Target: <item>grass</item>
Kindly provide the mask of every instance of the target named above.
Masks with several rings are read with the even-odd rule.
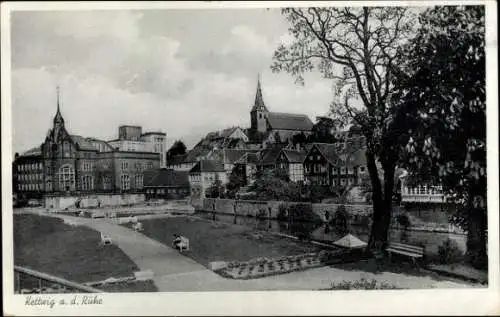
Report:
[[[175,233],[187,237],[190,241],[190,249],[185,255],[206,266],[212,261],[247,261],[258,257],[273,258],[289,255],[295,255],[319,251],[318,247],[263,232],[256,233],[253,229],[244,226],[221,223],[216,223],[192,217],[174,217],[165,219],[143,220],[143,229],[142,233],[170,247]]]
[[[67,225],[60,219],[30,214],[20,214],[14,216],[14,260],[15,264],[60,277],[79,283],[103,280],[110,277],[119,277],[130,276],[139,269],[133,261],[115,245],[109,245],[105,247],[99,247],[100,234],[93,230],[82,226],[74,227]],[[153,289],[149,285],[147,289]]]

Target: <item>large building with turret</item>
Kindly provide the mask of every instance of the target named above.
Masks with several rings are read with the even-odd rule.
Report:
[[[48,132],[42,144],[20,155],[16,154],[13,166],[13,190],[16,195],[27,197],[40,198],[48,194],[57,194],[74,195],[96,193],[115,193],[142,192],[144,184],[144,172],[165,166],[165,153],[166,134],[161,132],[152,132],[142,133],[142,128],[134,126],[119,126],[119,135],[117,140],[107,141],[71,134],[68,130],[60,108],[58,92],[57,103],[57,110],[53,120],[52,127]]]

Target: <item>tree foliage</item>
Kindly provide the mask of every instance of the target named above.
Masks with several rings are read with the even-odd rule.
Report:
[[[288,8],[281,10],[290,25],[289,32],[294,39],[289,43],[280,45],[274,55],[273,71],[285,71],[296,77],[297,82],[304,84],[303,73],[316,69],[320,71],[325,78],[333,80],[335,84],[334,93],[335,97],[332,103],[332,114],[343,122],[357,124],[366,139],[367,147],[367,165],[372,185],[372,193],[374,212],[374,219],[369,244],[370,248],[381,248],[386,244],[391,215],[392,205],[393,176],[400,150],[399,144],[405,142],[400,137],[401,122],[393,119],[397,112],[391,100],[391,96],[394,90],[393,78],[400,72],[397,55],[401,53],[400,47],[410,38],[414,19],[408,9],[397,7],[368,7],[342,8],[330,7],[328,8]],[[385,180],[381,182],[376,163],[377,159],[382,164]],[[352,97],[359,97],[361,105],[350,102]]]
[[[443,6],[430,9],[423,13],[420,19],[421,27],[416,37],[406,48],[404,71],[397,80],[399,91],[394,95],[402,101],[410,138],[405,149],[405,162],[408,169],[421,180],[429,182],[442,184],[450,199],[458,203],[461,211],[455,219],[468,230],[468,254],[472,263],[477,266],[486,266],[486,130],[485,75],[485,33],[484,6]]]
[[[211,186],[207,188],[205,195],[208,198],[224,198],[225,193],[225,189],[221,181],[222,180],[216,179],[211,185]]]
[[[242,187],[246,185],[245,169],[244,165],[235,165],[233,168],[229,177],[228,183],[226,185],[226,192],[227,198],[235,198],[236,194],[239,190]]]
[[[267,201],[271,200],[294,201],[301,201],[301,189],[299,184],[292,182],[290,182],[281,175],[280,172],[270,171],[262,172],[260,177],[249,187],[249,191],[255,193],[255,199]]]
[[[180,140],[176,140],[167,152],[167,160],[173,157],[173,156],[185,154],[187,149],[184,143]]]

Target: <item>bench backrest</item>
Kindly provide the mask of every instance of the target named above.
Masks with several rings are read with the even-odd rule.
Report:
[[[424,247],[406,244],[398,243],[390,243],[388,246],[388,248],[397,249],[412,252],[419,254],[424,254],[425,247],[424,249]]]

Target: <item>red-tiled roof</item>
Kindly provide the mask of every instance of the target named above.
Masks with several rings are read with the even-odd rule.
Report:
[[[269,112],[267,117],[267,121],[272,129],[277,130],[283,130],[306,131],[311,131],[313,127],[313,123],[307,115],[301,114],[280,113],[274,112]]]

